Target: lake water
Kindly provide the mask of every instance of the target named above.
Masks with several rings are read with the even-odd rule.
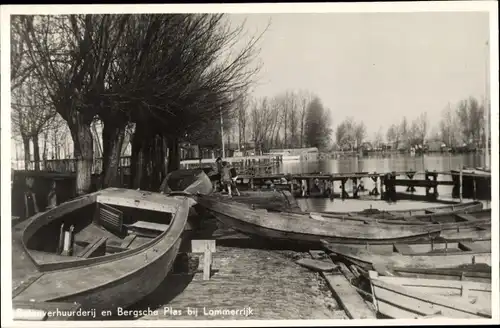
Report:
[[[483,167],[485,162],[483,154],[432,154],[421,156],[414,156],[395,154],[385,156],[359,157],[352,157],[336,159],[330,159],[313,162],[309,161],[301,161],[285,162],[277,169],[278,173],[310,173],[314,172],[333,173],[370,172],[384,173],[394,171],[415,171],[423,173],[425,170],[442,172],[453,169],[457,170],[464,166],[469,167]],[[299,199],[299,203],[301,207],[316,211],[336,210],[343,211],[345,206],[347,210],[351,210],[353,200],[346,201],[344,205],[341,200],[335,200],[333,203],[326,199]],[[444,199],[451,199],[452,186],[438,186],[439,198]],[[378,208],[385,207],[381,202],[367,201],[362,205],[356,204],[355,207],[360,207],[357,209],[367,208],[371,205]],[[366,178],[362,180],[367,191],[375,187],[375,183],[369,178]],[[440,175],[437,180],[451,180],[450,175]],[[425,195],[425,188],[417,188],[415,194]],[[349,193],[353,187],[350,180],[346,184],[346,189]],[[397,187],[396,190],[402,192],[406,191],[406,187]],[[417,174],[414,179],[424,179],[423,174]],[[339,191],[340,183],[334,186],[336,190]],[[415,203],[415,207],[422,206]]]
[[[448,171],[452,169],[458,169],[462,166],[473,167],[480,167],[484,166],[484,154],[471,154],[445,155],[438,154],[434,155],[414,156],[395,154],[390,154],[385,157],[381,156],[365,157],[352,157],[337,159],[330,159],[312,162],[310,161],[297,161],[285,162],[278,169],[279,173],[309,173],[313,172],[336,173],[369,172],[412,171],[422,172],[426,170],[435,171]]]

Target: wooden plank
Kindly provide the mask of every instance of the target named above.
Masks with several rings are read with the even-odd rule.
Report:
[[[342,273],[351,284],[354,281],[355,277],[354,275],[344,263],[340,262],[335,262],[335,263],[339,268]]]
[[[330,261],[325,261],[306,258],[304,258],[296,261],[296,263],[302,266],[312,270],[321,272],[332,271],[338,268],[339,267]]]
[[[455,216],[465,221],[473,222],[478,220],[479,219],[473,216],[473,215],[462,213],[456,213]]]
[[[191,243],[191,252],[194,253],[204,253],[207,248],[213,253],[217,252],[216,251],[216,245],[215,240],[192,240]]]
[[[375,315],[368,306],[363,299],[343,274],[324,273],[324,276],[333,294],[350,319],[376,319]]]
[[[124,238],[120,246],[120,247],[124,248],[128,248],[135,239],[138,236],[135,234],[130,234]]]
[[[169,225],[151,222],[143,221],[138,221],[134,223],[127,225],[128,228],[139,229],[144,229],[148,230],[164,232],[168,229]]]
[[[485,247],[484,247],[480,245],[472,243],[474,242],[469,242],[461,241],[463,242],[459,242],[458,245],[459,249],[463,250],[464,251],[483,252],[489,252],[490,250]]]
[[[332,293],[344,310],[347,316],[351,319],[371,318],[374,319],[376,318],[375,314],[372,310],[360,295],[355,288],[347,279],[343,274],[328,272],[321,272],[322,277],[326,280]],[[310,250],[309,253],[313,259],[323,259],[328,256],[324,251],[318,250]],[[337,265],[340,263],[335,263],[333,264]]]
[[[310,250],[309,253],[313,259],[317,259],[316,260],[328,258],[328,256],[324,251],[320,250]]]
[[[77,255],[77,257],[85,258],[89,258],[90,257],[95,253],[103,246],[105,246],[106,240],[107,242],[107,237],[102,237],[97,239],[93,242],[88,245],[81,251]]]
[[[209,244],[206,244],[207,249],[206,247],[204,254],[204,258],[203,275],[203,280],[209,280],[211,275],[212,257],[212,253],[209,247]]]
[[[411,255],[415,253],[408,244],[393,244],[393,247],[395,251],[403,255]]]

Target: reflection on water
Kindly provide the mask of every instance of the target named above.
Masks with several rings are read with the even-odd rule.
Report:
[[[315,162],[301,161],[284,162],[283,165],[278,168],[276,173],[310,173],[314,172],[333,173],[372,172],[409,171],[413,170],[421,172],[426,170],[435,171],[448,171],[451,169],[458,169],[462,166],[473,167],[479,167],[484,166],[484,156],[481,154],[475,154],[443,155],[439,154],[433,155],[416,156],[412,157],[407,155],[393,154],[387,156],[365,157],[353,157],[337,159],[329,159]]]

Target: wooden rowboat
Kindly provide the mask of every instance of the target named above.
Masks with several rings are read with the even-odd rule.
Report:
[[[282,212],[303,213],[296,200],[289,191],[281,190],[275,191],[241,191],[239,196],[234,196],[229,200],[227,195],[220,193],[214,193],[213,196],[221,200],[228,200],[253,206],[254,208],[265,209],[269,211]]]
[[[458,242],[456,248],[451,249],[447,247],[444,251],[442,247],[432,250],[425,247],[433,247],[428,244],[419,244],[415,245],[407,244],[397,244],[393,245],[393,252],[388,253],[378,252],[369,245],[362,247],[348,246],[331,243],[325,240],[321,240],[322,244],[326,251],[342,258],[358,266],[367,271],[379,266],[388,266],[404,268],[406,267],[425,268],[451,268],[463,265],[482,263],[491,266],[491,248],[490,241],[471,242]]]
[[[425,318],[491,318],[491,284],[463,281],[452,281],[428,279],[420,279],[378,276],[376,272],[370,271],[370,279],[374,304],[378,312],[386,317],[402,319]]]
[[[165,178],[162,183],[160,187],[160,191],[167,194],[173,191],[183,191],[187,193],[196,194],[196,193],[205,194],[211,194],[213,191],[213,187],[212,183],[210,179],[207,175],[204,170],[200,169],[187,169],[183,170],[178,170],[170,172]]]
[[[476,211],[483,209],[483,204],[479,201],[472,201],[465,203],[460,203],[449,205],[425,208],[415,209],[401,210],[387,211],[371,208],[356,212],[350,212],[352,213],[330,211],[322,212],[322,214],[344,215],[361,216],[367,216],[376,217],[382,219],[396,219],[398,220],[402,217],[411,217],[429,214],[446,213],[454,212],[452,213],[462,213]]]
[[[72,200],[46,212],[40,213],[13,227],[13,302],[24,301],[78,303],[85,309],[94,310],[98,318],[102,310],[116,311],[118,307],[125,308],[152,292],[164,280],[172,265],[179,249],[187,220],[190,201],[187,197],[170,197],[161,194],[126,189],[110,188]]]
[[[221,200],[211,196],[199,195],[195,198],[199,205],[205,208],[224,224],[236,230],[248,235],[258,236],[270,239],[318,244],[321,238],[329,241],[350,244],[384,244],[408,241],[429,237],[437,237],[442,230],[438,225],[360,225],[356,224],[346,225],[323,221],[309,219],[308,215],[301,214],[284,215],[260,209],[253,209],[248,205],[231,201]]]
[[[462,223],[469,222],[469,224],[463,224],[460,226],[478,226],[485,225],[489,226],[491,221],[491,209],[485,209],[472,212],[463,213],[449,212],[445,212],[434,214],[428,214],[418,215],[411,217],[402,217],[399,219],[382,219],[377,217],[345,215],[336,215],[311,212],[310,217],[317,220],[328,221],[345,224],[387,224],[410,225],[440,224],[444,226],[454,226],[454,223]]]

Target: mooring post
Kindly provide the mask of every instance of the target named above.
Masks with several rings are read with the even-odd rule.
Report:
[[[463,199],[462,193],[463,191],[463,171],[462,167],[460,167],[459,178],[459,195],[460,203],[462,203]]]

